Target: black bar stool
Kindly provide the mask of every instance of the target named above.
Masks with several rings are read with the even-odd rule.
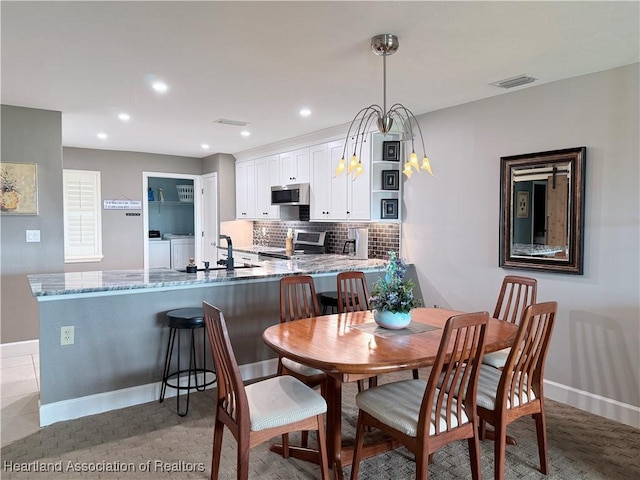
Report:
[[[318,298],[319,302],[322,307],[322,315],[327,314],[328,309],[331,308],[331,311],[328,313],[336,313],[338,306],[338,296],[337,291],[331,291],[327,292],[322,292],[318,294]]]
[[[189,406],[189,396],[191,390],[204,391],[206,387],[216,382],[215,370],[207,369],[206,334],[203,308],[183,308],[170,311],[166,313],[166,323],[170,330],[164,366],[160,398],[159,403],[163,402],[167,386],[177,390],[177,413],[181,416],[187,415]],[[189,355],[189,369],[180,369],[180,330],[189,330],[191,341]],[[195,329],[203,328],[203,368],[197,368],[195,342]],[[177,365],[177,370],[170,374],[173,351],[176,335],[178,340]],[[180,390],[187,390],[186,408],[184,412],[180,412]],[[180,385],[180,377],[186,373],[188,377],[187,385]],[[207,373],[214,375],[212,380],[207,381]],[[203,375],[202,381],[197,380],[199,373]],[[195,380],[192,386],[192,376]],[[169,381],[175,378],[175,383]]]

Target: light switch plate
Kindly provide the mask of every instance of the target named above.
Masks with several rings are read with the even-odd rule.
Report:
[[[26,230],[26,242],[40,242],[40,230]]]

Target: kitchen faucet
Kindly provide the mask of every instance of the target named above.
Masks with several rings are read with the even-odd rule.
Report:
[[[225,265],[227,271],[233,271],[234,269],[233,249],[232,244],[232,240],[230,236],[221,234],[219,236],[220,239],[225,239],[227,242],[227,259],[222,259],[217,261],[217,264],[221,265]]]

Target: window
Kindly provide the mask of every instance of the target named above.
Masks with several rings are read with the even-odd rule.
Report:
[[[65,263],[86,262],[96,262],[102,260],[101,209],[100,175],[100,171],[70,170],[64,169],[63,174],[64,218],[64,237]]]

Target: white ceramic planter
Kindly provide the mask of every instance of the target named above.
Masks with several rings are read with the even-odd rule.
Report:
[[[381,327],[389,329],[399,329],[406,328],[411,322],[411,312],[395,312],[374,310],[373,313],[375,322]]]

